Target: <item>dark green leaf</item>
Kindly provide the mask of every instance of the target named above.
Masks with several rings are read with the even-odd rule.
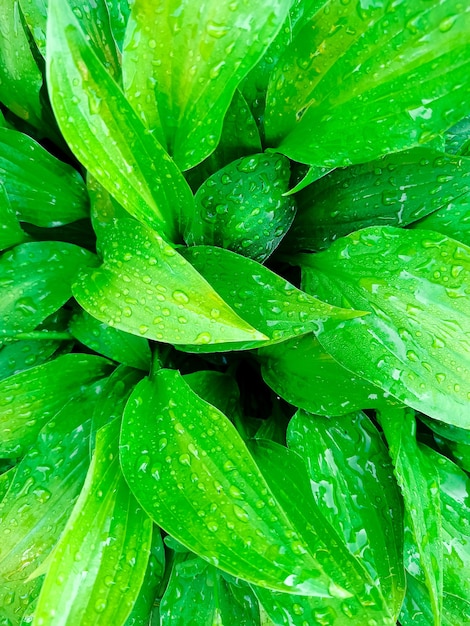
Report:
[[[310,186],[297,196],[298,212],[285,243],[293,250],[318,250],[328,247],[335,239],[365,227],[375,225],[405,226],[434,211],[448,206],[461,196],[470,192],[470,159],[451,156],[432,150],[421,148],[402,153],[394,154],[366,164],[335,170]]]
[[[70,331],[75,338],[92,350],[118,362],[129,366],[148,371],[150,367],[151,354],[149,345],[146,339],[119,330],[99,321],[84,311],[80,311],[72,319],[70,323]]]
[[[468,315],[468,295],[470,291],[470,248],[431,231],[408,231],[387,227],[371,227],[350,235],[334,243],[328,251],[318,254],[301,256],[304,273],[304,286],[307,291],[338,306],[347,306],[370,311],[370,315],[344,322],[333,329],[331,324],[318,332],[318,338],[323,347],[342,365],[390,393],[398,399],[434,418],[465,428],[470,428],[468,405],[470,394],[470,319]]]
[[[36,339],[38,340],[27,340],[15,341],[7,344],[0,349],[0,381],[8,377],[36,366],[41,365],[49,360],[51,356],[55,354],[61,344],[61,340]]]
[[[256,154],[236,160],[223,168],[209,178],[198,190],[196,196],[196,212],[185,236],[188,245],[200,244],[213,245],[229,249],[256,260],[262,262],[274,251],[288,230],[295,216],[295,205],[292,199],[283,196],[289,186],[290,170],[288,159],[279,154]]]
[[[470,116],[467,116],[450,129],[445,134],[445,151],[451,154],[456,154],[462,156],[470,156]]]
[[[46,34],[47,8],[48,0],[19,0],[19,5],[21,9],[21,12],[39,50],[44,57],[46,53]]]
[[[196,246],[184,250],[184,256],[209,283],[222,298],[249,323],[262,332],[270,343],[277,343],[293,336],[307,333],[313,330],[317,330],[330,319],[342,320],[362,315],[362,311],[354,311],[336,308],[318,300],[301,291],[284,279],[257,262],[230,251],[210,246]],[[239,349],[255,347],[269,342],[260,340],[241,343],[234,348]],[[230,345],[226,343],[217,348],[231,349]],[[206,346],[203,351],[213,351],[212,347]]]
[[[0,337],[14,337],[18,334],[32,330],[48,316],[61,307],[71,296],[71,283],[80,268],[95,263],[95,257],[87,251],[72,244],[57,242],[33,242],[22,244],[0,256],[0,284],[2,288],[2,298],[0,304]]]
[[[101,357],[78,354],[69,354],[12,376],[0,382],[0,456],[13,458],[25,453],[30,445],[34,443],[38,433],[45,423],[57,414],[72,398],[77,397],[87,385],[106,376],[110,372],[109,362]]]
[[[110,195],[106,189],[91,176],[87,174],[87,189],[89,194],[91,207],[90,209],[92,225],[97,237],[96,248],[101,257],[103,256],[102,249],[103,240],[106,229],[114,224],[115,219],[130,218],[129,213]]]
[[[108,8],[111,27],[115,40],[119,50],[122,50],[125,32],[130,13],[130,5],[133,0],[105,0]]]
[[[222,413],[195,394],[176,371],[159,370],[152,381],[147,379],[138,384],[126,406],[121,435],[121,463],[127,480],[140,503],[158,524],[189,549],[230,574],[269,588],[292,593],[311,595],[348,597],[349,593],[331,579],[331,573],[342,579],[341,569],[328,558],[324,561],[324,542],[310,527],[307,542],[292,522],[280,503],[273,498],[271,491],[237,431]]]
[[[43,227],[57,226],[88,217],[88,199],[83,181],[77,171],[54,157],[35,141],[22,133],[4,128],[0,130],[0,180],[4,185],[13,209],[18,216],[19,220]]]
[[[394,398],[378,387],[345,369],[326,352],[312,333],[275,345],[259,349],[257,356],[261,362],[263,379],[280,397],[294,405],[315,414],[329,416],[344,415],[358,409],[374,408],[394,402]]]
[[[160,231],[171,239],[177,239],[186,218],[192,215],[193,198],[189,187],[176,166],[153,136],[147,132],[116,83],[103,66],[70,6],[71,0],[51,0],[49,6],[47,72],[50,97],[62,133],[77,157],[89,171],[122,205],[128,212],[139,220]]]
[[[442,438],[434,434],[434,438],[441,452],[451,459],[462,469],[470,473],[470,437],[467,443],[451,441]]]
[[[470,194],[466,194],[456,199],[446,206],[411,225],[412,228],[428,230],[432,230],[453,238],[470,247]]]
[[[236,408],[239,402],[239,390],[235,379],[229,375],[214,371],[208,371],[201,370],[184,376],[185,381],[198,396],[230,417]]]
[[[285,195],[288,196],[299,192],[309,185],[327,175],[331,170],[330,168],[326,167],[314,166],[310,166],[304,175],[294,187],[288,191]]]
[[[222,299],[196,270],[177,252],[146,226],[130,220],[118,220],[114,228],[107,231],[104,249],[104,265],[99,269],[82,273],[73,289],[74,295],[84,309],[97,318],[109,325],[128,332],[158,341],[199,345],[211,343],[264,340],[265,336],[239,317]]]
[[[424,573],[424,581],[429,592],[435,625],[440,625],[442,606],[443,580],[443,559],[441,505],[439,492],[440,480],[435,464],[422,452],[416,441],[416,424],[413,410],[398,409],[382,409],[379,414],[380,423],[384,431],[390,450],[391,457],[395,468],[395,475],[402,492],[407,515],[419,557],[419,561]]]
[[[209,0],[202,5],[188,1],[171,0],[162,5],[141,0],[134,0],[129,21],[123,55],[123,74],[126,94],[130,102],[146,125],[167,148],[183,171],[193,167],[205,159],[216,147],[220,138],[224,117],[238,85],[260,58],[282,26],[290,4],[289,0],[262,1],[255,4],[246,0],[233,3],[222,3],[217,0]]]
[[[23,231],[13,210],[8,195],[4,186],[0,180],[0,252],[10,247],[28,240],[28,235]]]
[[[430,4],[427,0],[395,3],[378,1],[344,2],[327,0],[317,3],[310,19],[283,54],[270,78],[266,111],[266,134],[270,143],[292,159],[313,165],[337,166],[373,160],[384,154],[417,146],[430,140],[460,120],[468,111],[468,92],[469,48],[467,34],[470,27],[470,14],[458,0],[444,0]]]

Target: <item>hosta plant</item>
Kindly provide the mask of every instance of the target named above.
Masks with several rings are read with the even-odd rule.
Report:
[[[0,0],[0,285],[0,622],[1,626],[379,626],[457,626],[470,622],[470,45],[470,6],[457,0]]]

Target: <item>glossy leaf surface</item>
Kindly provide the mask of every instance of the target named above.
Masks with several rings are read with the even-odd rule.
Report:
[[[456,0],[442,0],[431,5],[425,0],[410,2],[341,2],[337,0],[316,3],[316,11],[283,54],[270,78],[266,110],[266,134],[269,142],[290,158],[307,164],[333,167],[368,161],[388,153],[417,146],[428,141],[460,120],[467,112],[468,99],[467,82],[469,51],[466,35],[470,25],[470,12]]]
[[[0,128],[0,180],[4,185],[13,209],[18,216],[19,220],[43,227],[57,226],[88,217],[88,200],[84,183],[77,171],[69,165],[59,160],[46,151],[41,145],[26,135],[13,130]]]
[[[221,3],[216,0],[209,0],[203,4],[170,0],[162,4],[154,4],[141,0],[135,0],[132,7],[123,54],[123,67],[124,83],[127,97],[147,127],[166,145],[181,169],[186,170],[203,161],[216,147],[220,137],[224,117],[239,83],[260,58],[283,24],[290,4],[287,0],[264,1],[254,4],[244,0],[234,3]]]
[[[444,235],[455,239],[470,247],[470,194],[465,194],[444,207],[411,225],[412,228],[436,231]]]
[[[10,201],[4,185],[0,181],[0,251],[2,251],[17,244],[27,241],[28,237],[21,227],[15,213],[12,208]]]
[[[97,320],[83,310],[72,318],[69,328],[72,335],[82,343],[91,349],[120,363],[143,370],[149,371],[151,354],[149,345],[146,339],[121,331]]]
[[[234,312],[195,269],[175,250],[163,241],[157,234],[146,227],[130,220],[120,220],[107,234],[104,263],[99,269],[82,273],[73,288],[74,296],[85,310],[98,319],[123,331],[164,342],[199,344],[255,340],[264,340],[266,336],[257,331]]]
[[[432,231],[406,231],[388,227],[370,227],[335,242],[328,251],[319,254],[300,257],[304,273],[303,280],[306,291],[339,306],[347,306],[370,311],[370,315],[345,322],[335,329],[320,330],[317,337],[325,349],[344,366],[390,393],[398,399],[430,416],[463,428],[470,428],[468,408],[470,389],[470,326],[468,314],[468,295],[470,291],[470,248]]]
[[[46,34],[47,10],[48,0],[19,0],[19,5],[21,9],[21,12],[33,38],[41,54],[45,57],[46,51]]]
[[[338,238],[365,227],[374,225],[405,226],[437,210],[447,207],[457,199],[470,192],[470,159],[450,156],[430,149],[421,148],[391,155],[365,164],[334,170],[296,196],[299,209],[286,243],[293,250],[320,250],[327,247]]]
[[[228,249],[262,262],[274,251],[289,228],[295,215],[295,205],[292,199],[284,197],[289,185],[290,169],[288,160],[281,155],[271,154],[257,154],[237,160],[218,171],[205,181],[196,194],[196,212],[185,238],[189,245],[202,244],[213,245]]]
[[[130,5],[133,0],[105,0],[108,8],[111,27],[115,40],[119,50],[122,50],[125,32],[130,13]]]
[[[349,594],[331,581],[315,555],[323,544],[321,537],[310,531],[307,544],[298,529],[293,526],[288,514],[274,498],[267,484],[241,438],[229,420],[219,411],[197,396],[189,387],[178,372],[160,369],[152,381],[147,379],[138,384],[126,406],[121,435],[121,462],[126,479],[140,503],[159,525],[189,549],[231,574],[269,588],[291,593],[326,596]],[[148,414],[154,415],[149,430]]]
[[[49,5],[47,71],[49,91],[53,108],[63,135],[76,156],[93,176],[119,201],[130,214],[172,239],[177,239],[184,214],[191,216],[193,200],[189,187],[176,166],[153,136],[148,133],[119,88],[95,54],[80,23],[74,15],[70,5],[71,1],[51,0]]]
[[[263,379],[280,397],[294,405],[315,414],[329,416],[345,415],[359,409],[375,408],[395,401],[378,387],[345,369],[328,353],[323,348],[313,334],[308,334],[282,343],[258,349],[257,357],[261,364]]]
[[[53,626],[73,623],[93,626],[124,623],[136,600],[145,575],[149,557],[152,534],[152,523],[130,492],[120,470],[118,450],[119,422],[114,421],[98,430],[95,451],[83,489],[52,556],[35,612],[35,621]]]
[[[61,307],[71,296],[71,283],[80,268],[94,263],[94,256],[87,251],[71,244],[56,242],[32,242],[22,244],[3,254],[0,259],[0,283],[2,287],[2,298],[0,304],[0,337],[13,337],[19,333],[31,331],[48,316]]]

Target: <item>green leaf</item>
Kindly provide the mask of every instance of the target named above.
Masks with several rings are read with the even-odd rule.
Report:
[[[328,174],[332,170],[327,167],[313,166],[309,166],[302,178],[298,181],[296,185],[286,193],[283,195],[288,196],[295,194],[299,192],[310,185],[314,182],[322,178]]]
[[[344,415],[358,409],[375,408],[392,403],[394,399],[386,392],[342,367],[331,355],[324,350],[312,333],[279,344],[258,349],[257,355],[262,367],[262,375],[266,384],[285,400],[296,406],[318,415],[333,416]]]
[[[298,203],[298,213],[285,242],[292,250],[319,250],[327,247],[338,238],[365,227],[374,225],[405,226],[434,211],[447,207],[460,197],[470,192],[470,159],[446,155],[423,147],[402,153],[393,154],[372,162],[343,169],[336,169],[296,196]]]
[[[18,467],[14,466],[6,471],[2,471],[0,475],[0,502],[2,501],[9,489],[14,479],[16,472],[17,468]]]
[[[103,66],[80,23],[70,7],[71,0],[51,0],[49,6],[47,72],[49,92],[54,112],[63,135],[77,157],[90,173],[109,191],[128,212],[139,220],[160,231],[171,239],[177,239],[186,218],[192,214],[193,199],[189,187],[176,166],[153,136],[147,132],[116,83]]]
[[[161,626],[202,626],[219,624],[225,626],[260,626],[258,602],[249,588],[239,588],[228,582],[220,571],[214,567],[193,554],[178,555],[173,565],[168,585],[160,605]]]
[[[22,229],[14,212],[4,185],[0,181],[0,251],[2,251],[25,241],[27,241],[28,237]]]
[[[111,359],[129,366],[148,371],[150,367],[151,354],[149,345],[146,339],[126,333],[97,320],[84,311],[80,311],[72,318],[69,328],[73,336],[90,349]]]
[[[12,458],[17,457],[25,453],[30,445],[34,443],[38,433],[45,423],[52,418],[73,398],[80,394],[86,386],[106,376],[110,369],[108,361],[100,357],[80,354],[68,354],[0,381],[0,456]]]
[[[470,428],[468,405],[470,386],[470,325],[468,310],[468,295],[470,291],[470,249],[456,241],[430,231],[408,231],[387,227],[371,227],[352,234],[334,243],[329,250],[318,254],[301,256],[306,291],[337,305],[370,311],[370,315],[344,322],[333,329],[331,325],[318,332],[318,338],[323,347],[343,366],[395,396],[399,400],[434,418],[465,428]]]
[[[293,336],[307,333],[313,330],[317,330],[330,319],[342,320],[362,315],[362,311],[352,311],[333,307],[301,291],[284,279],[257,262],[230,251],[210,246],[196,246],[184,250],[184,256],[226,302],[246,320],[265,335],[269,343],[277,343]],[[261,339],[255,342],[245,342],[233,347],[240,349],[257,347],[268,342]],[[230,345],[225,343],[217,348],[231,349]],[[212,346],[204,346],[203,351],[213,351]]]
[[[104,247],[104,265],[98,269],[82,273],[73,288],[74,296],[85,310],[98,319],[123,331],[160,341],[177,344],[201,344],[227,342],[264,340],[265,336],[239,317],[188,262],[154,232],[139,223],[129,220],[119,220],[114,227],[107,232]]]
[[[203,4],[186,1],[182,3],[174,0],[161,5],[140,0],[134,0],[126,34],[123,56],[123,79],[127,97],[149,130],[153,132],[174,157],[181,169],[186,170],[203,161],[216,147],[220,138],[224,118],[236,89],[241,81],[261,57],[282,26],[290,4],[289,0],[262,1],[256,4],[244,0],[234,3],[221,3],[215,0],[209,0]]]
[[[470,116],[467,116],[450,129],[445,134],[445,151],[451,154],[456,154],[462,156],[470,156]]]
[[[98,254],[102,257],[103,242],[107,228],[114,225],[115,219],[130,218],[129,213],[110,195],[106,189],[91,176],[87,174],[87,188],[90,199],[90,215],[93,228],[97,238],[96,246]]]
[[[12,206],[20,221],[27,222],[42,227],[58,226],[88,217],[88,198],[83,180],[75,169],[51,155],[40,145],[30,137],[22,133],[4,128],[0,130],[0,176]]]
[[[26,340],[16,341],[7,344],[0,349],[0,381],[13,375],[45,363],[53,356],[61,345],[61,340],[56,340],[39,339],[35,340]]]
[[[161,527],[189,549],[230,574],[269,588],[286,592],[310,595],[346,597],[350,594],[330,578],[332,573],[342,579],[341,569],[329,558],[322,537],[309,527],[306,540],[292,522],[282,505],[276,500],[241,438],[230,422],[220,411],[197,396],[184,381],[178,371],[160,370],[152,380],[145,379],[137,385],[125,409],[121,435],[121,462],[126,479],[141,505]]]
[[[439,210],[429,215],[417,222],[411,225],[412,228],[436,231],[444,235],[455,239],[470,247],[470,194],[466,194],[461,196]]]
[[[47,8],[48,0],[19,0],[19,4],[22,14],[32,36],[41,54],[45,57],[46,51],[46,34]]]
[[[234,378],[228,374],[224,374],[219,372],[200,370],[184,376],[184,380],[197,395],[205,401],[215,407],[220,411],[230,417],[238,406],[240,393],[236,382]]]
[[[419,556],[419,561],[424,573],[424,581],[429,592],[436,626],[440,624],[442,607],[443,579],[443,558],[441,504],[439,492],[440,480],[435,464],[422,452],[416,441],[416,424],[413,410],[398,409],[382,409],[379,414],[379,419],[389,446],[391,456],[395,469],[395,475],[402,492],[406,511]]]
[[[133,0],[105,0],[108,8],[111,27],[113,35],[119,50],[122,50],[125,32],[130,13],[130,5]]]
[[[229,249],[256,260],[262,262],[274,251],[288,230],[295,216],[295,205],[293,200],[282,195],[288,190],[290,174],[289,161],[281,155],[273,154],[255,154],[230,163],[210,177],[199,189],[196,194],[196,209],[193,220],[189,226],[185,238],[189,245],[200,244],[213,245]]]
[[[83,249],[71,244],[59,242],[33,242],[22,244],[0,256],[0,283],[2,287],[2,298],[0,304],[0,337],[11,337],[34,329],[48,316],[61,307],[71,296],[71,283],[80,268],[95,263],[95,256]]]
[[[470,27],[470,12],[463,10],[459,0],[445,0],[431,4],[425,0],[395,4],[380,1],[346,2],[327,0],[317,3],[311,17],[281,57],[269,81],[265,121],[266,139],[288,158],[313,165],[334,167],[373,160],[385,154],[415,147],[432,139],[461,119],[468,111],[467,83],[469,50],[466,34]]]
[[[146,572],[150,551],[152,535],[152,523],[130,492],[120,470],[118,449],[119,423],[114,421],[98,430],[95,451],[83,489],[57,545],[53,552],[34,616],[36,623],[51,626],[71,624],[96,625],[123,624],[129,615],[136,600]]]

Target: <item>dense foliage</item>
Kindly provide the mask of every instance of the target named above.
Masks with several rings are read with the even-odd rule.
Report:
[[[457,626],[470,622],[470,38],[470,4],[457,0],[0,0],[0,343],[0,625],[5,626],[382,626]]]

